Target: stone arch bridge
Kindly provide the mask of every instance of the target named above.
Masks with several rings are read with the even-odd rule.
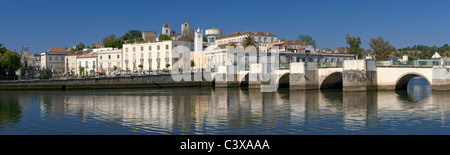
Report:
[[[229,66],[223,66],[222,72],[215,73],[212,77],[215,77],[215,87],[232,87],[247,86],[251,88],[269,89],[269,91],[274,91],[279,87],[287,87],[291,90],[325,89],[330,88],[342,87],[344,91],[390,90],[402,89],[406,88],[409,80],[414,77],[419,76],[427,80],[433,90],[450,90],[450,76],[449,69],[445,67],[439,66],[377,66],[375,60],[345,60],[342,67],[318,67],[316,62],[305,62],[291,63],[289,69],[281,69],[272,71],[270,74],[264,74],[264,64],[251,64],[249,71],[236,71],[235,74],[226,74],[233,73],[233,67]]]

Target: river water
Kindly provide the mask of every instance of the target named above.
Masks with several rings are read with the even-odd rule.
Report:
[[[262,93],[257,89],[235,88],[187,88],[98,90],[54,91],[0,91],[0,135],[73,135],[145,135],[149,134],[166,135],[215,135],[219,134],[248,135],[262,134],[267,135],[312,135],[343,134],[348,135],[409,134],[450,134],[450,92],[432,92],[426,80],[414,77],[410,82],[407,90],[397,91],[343,92],[341,90],[327,90],[293,91],[283,89],[270,93]]]

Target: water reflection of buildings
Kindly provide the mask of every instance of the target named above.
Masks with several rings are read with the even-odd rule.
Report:
[[[444,92],[434,92],[420,103],[411,103],[397,94],[390,91],[372,92],[347,92],[337,91],[323,92],[315,90],[311,91],[292,91],[282,90],[270,93],[262,93],[258,89],[224,88],[209,89],[189,88],[190,89],[150,90],[139,90],[110,92],[106,91],[90,92],[74,92],[55,94],[43,94],[40,102],[41,114],[57,118],[67,115],[75,116],[81,121],[87,121],[91,119],[117,123],[127,127],[133,131],[160,134],[303,134],[299,130],[303,131],[338,127],[348,131],[366,130],[377,131],[381,130],[382,118],[394,118],[401,114],[407,114],[412,117],[419,117],[426,114],[441,120],[442,124],[447,124],[450,119],[450,109],[448,93]],[[436,110],[439,113],[431,113]]]

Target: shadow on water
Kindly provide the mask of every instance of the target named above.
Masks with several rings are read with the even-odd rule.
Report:
[[[403,89],[397,90],[395,92],[398,96],[398,98],[404,101],[411,103],[417,103],[422,101],[430,97],[431,92],[431,88],[427,80],[421,77],[413,77],[408,83],[407,89]]]
[[[22,108],[19,104],[19,97],[6,92],[2,92],[1,94],[0,92],[0,129],[1,129],[5,127],[10,127],[16,124],[20,121],[22,112]]]
[[[342,89],[337,88],[335,89],[321,89],[320,92],[323,96],[323,97],[329,101],[334,102],[339,102],[339,103],[343,101],[343,93]]]

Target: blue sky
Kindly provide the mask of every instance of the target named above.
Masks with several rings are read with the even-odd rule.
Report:
[[[202,0],[181,1],[177,0],[165,1],[120,0],[0,0],[0,42],[9,49],[20,51],[24,45],[28,45],[32,53],[41,53],[53,47],[71,47],[81,42],[87,45],[97,42],[101,42],[103,37],[109,34],[121,36],[130,29],[138,29],[142,31],[155,31],[159,32],[166,19],[172,28],[180,32],[180,25],[185,21],[189,23],[191,27],[205,29],[215,26],[222,29],[226,35],[238,31],[256,31],[271,32],[277,35],[279,39],[294,39],[299,34],[310,34],[316,41],[319,48],[335,48],[346,45],[345,40],[345,34],[361,37],[363,48],[369,48],[369,39],[382,36],[397,48],[421,44],[431,46],[440,46],[450,42],[450,1],[446,0],[321,0],[285,0],[271,1],[261,0],[256,1],[242,0],[232,0],[224,1]]]

